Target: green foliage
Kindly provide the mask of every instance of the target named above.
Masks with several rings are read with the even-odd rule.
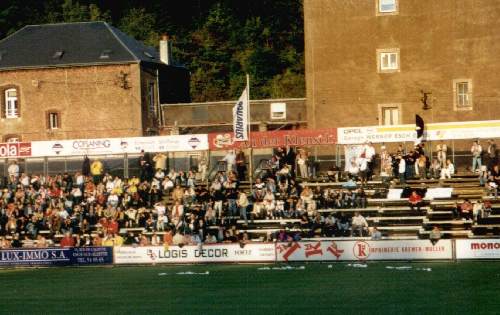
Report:
[[[302,0],[260,0],[248,1],[226,0],[153,0],[149,1],[131,0],[110,1],[94,0],[24,0],[22,7],[19,0],[1,0],[0,5],[0,39],[27,24],[91,21],[103,20],[113,24],[123,31],[148,45],[157,47],[160,33],[168,33],[173,40],[173,51],[175,60],[189,69],[191,73],[191,92],[193,101],[212,101],[233,99],[238,98],[246,83],[245,74],[250,74],[251,94],[252,99],[275,97],[303,97],[305,89],[304,78],[304,58]]]

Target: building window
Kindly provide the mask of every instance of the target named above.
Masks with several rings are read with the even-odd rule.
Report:
[[[5,117],[8,118],[18,118],[19,116],[18,99],[17,93],[17,89],[13,88],[12,88],[5,90]]]
[[[148,86],[148,99],[149,111],[151,114],[155,114],[156,113],[155,98],[155,84],[153,83],[149,83]]]
[[[454,93],[454,110],[471,110],[473,105],[472,100],[472,79],[457,79],[453,81]]]
[[[401,124],[401,105],[399,104],[382,104],[384,105],[379,105],[379,124],[382,125],[397,125]]]
[[[377,15],[390,15],[397,14],[398,12],[398,0],[376,0],[377,2]]]
[[[3,137],[4,142],[9,143],[16,143],[21,141],[21,137],[19,135],[15,135],[11,134],[12,135],[7,135]]]
[[[61,125],[60,113],[56,111],[50,111],[48,112],[47,113],[47,129],[52,130],[58,129],[62,126]]]
[[[390,49],[377,49],[377,60],[378,72],[383,73],[396,72],[400,71],[400,54],[398,48],[394,48]]]

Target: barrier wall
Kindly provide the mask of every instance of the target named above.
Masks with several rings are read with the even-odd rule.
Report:
[[[351,261],[360,260],[364,261],[369,260],[445,260],[453,258],[453,249],[451,240],[440,240],[436,245],[432,245],[429,240],[402,240],[400,241],[331,241],[301,242],[289,244],[283,243],[277,244],[277,261],[285,262],[296,261]]]
[[[57,266],[80,265],[98,265],[115,264],[119,265],[140,264],[185,264],[208,263],[248,263],[301,262],[358,261],[386,260],[390,261],[399,260],[425,260],[500,259],[500,239],[465,239],[463,240],[441,240],[433,246],[429,240],[397,240],[367,241],[315,241],[284,243],[251,243],[242,247],[238,244],[208,244],[201,246],[185,246],[114,247],[52,248],[30,249],[14,249],[0,250],[0,266]]]
[[[160,263],[164,264],[175,263],[218,263],[271,262],[275,262],[275,245],[272,243],[255,243],[246,245],[242,248],[237,244],[209,244],[201,246],[171,246],[167,248],[162,246],[152,247],[123,247],[115,248],[114,255],[116,264],[143,264]]]
[[[12,249],[0,250],[0,266],[57,266],[80,265],[94,265],[113,264],[113,248],[109,247],[83,247],[81,248],[47,248],[25,249]]]

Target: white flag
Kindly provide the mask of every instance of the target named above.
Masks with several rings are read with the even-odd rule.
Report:
[[[245,88],[237,103],[233,106],[233,121],[234,141],[248,141],[248,99],[247,94],[249,89]]]

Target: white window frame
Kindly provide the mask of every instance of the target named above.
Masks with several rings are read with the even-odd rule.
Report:
[[[393,104],[378,104],[379,121],[379,125],[387,126],[398,125],[402,124],[402,106],[403,105],[395,103],[397,104],[391,103]],[[398,120],[396,124],[385,124],[385,110],[389,110],[387,109],[396,109],[398,114],[397,117]]]
[[[377,49],[377,69],[379,73],[389,73],[400,72],[401,67],[400,64],[400,49],[398,48],[388,48],[384,49]],[[390,56],[395,56],[395,66],[393,67],[390,66],[388,67],[383,66],[383,58],[385,57],[389,57],[390,59]]]
[[[20,138],[18,137],[8,137],[5,142],[10,143],[16,143],[20,142]]]
[[[382,7],[383,1],[388,1],[386,0],[375,0],[376,2],[376,15],[380,16],[387,15],[397,15],[399,12],[399,0],[393,0],[394,4],[394,6],[393,10],[382,10]]]
[[[61,115],[57,112],[49,112],[48,114],[49,126],[48,126],[50,130],[56,130],[60,128],[59,123],[60,119],[59,115]]]
[[[453,82],[453,102],[455,111],[468,110],[473,110],[473,88],[472,79],[454,79]],[[462,94],[459,90],[459,85],[467,83],[467,93]],[[460,104],[460,98],[467,99],[468,104]]]
[[[148,109],[149,113],[154,114],[156,114],[156,102],[155,91],[156,87],[155,83],[151,82],[149,82],[147,87],[148,91],[147,90],[148,100]]]
[[[19,118],[19,113],[18,94],[18,90],[15,88],[10,88],[6,90],[5,91],[5,117],[9,119],[15,118]],[[11,92],[15,92],[17,96],[9,96],[10,91]]]

